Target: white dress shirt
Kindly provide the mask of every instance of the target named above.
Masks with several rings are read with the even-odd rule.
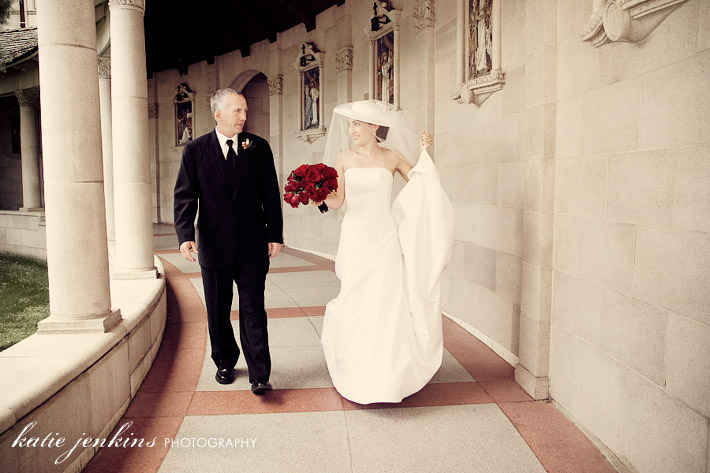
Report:
[[[229,148],[226,142],[229,139],[233,140],[233,149],[238,156],[239,147],[238,140],[238,134],[236,134],[230,138],[224,135],[216,128],[215,129],[216,135],[224,156],[225,160],[227,159],[227,155]]]

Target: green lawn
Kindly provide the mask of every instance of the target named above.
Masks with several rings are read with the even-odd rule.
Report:
[[[6,254],[0,254],[0,351],[5,349],[34,333],[37,328],[37,322],[47,317],[49,313],[48,277],[46,263],[37,260]]]

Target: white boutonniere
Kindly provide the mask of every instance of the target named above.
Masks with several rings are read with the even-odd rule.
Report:
[[[242,149],[246,150],[251,149],[253,149],[255,145],[253,141],[247,138],[241,144]]]

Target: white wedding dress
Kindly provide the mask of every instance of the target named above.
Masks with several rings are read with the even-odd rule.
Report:
[[[453,241],[453,208],[439,185],[438,176],[429,156],[425,151],[413,170],[409,174],[409,181],[390,208],[393,174],[381,167],[347,169],[345,173],[346,207],[335,265],[336,274],[341,281],[340,295],[327,304],[321,340],[327,364],[334,386],[343,397],[357,403],[398,402],[425,387],[441,365],[443,350],[439,278],[448,259]]]

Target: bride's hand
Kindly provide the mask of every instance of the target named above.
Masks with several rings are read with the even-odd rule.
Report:
[[[422,151],[426,150],[432,145],[433,141],[431,137],[426,131],[422,131],[421,135],[420,136],[420,151]]]

